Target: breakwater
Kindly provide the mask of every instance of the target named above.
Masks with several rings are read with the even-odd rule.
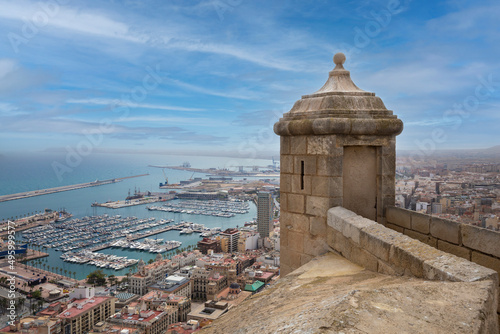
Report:
[[[0,196],[0,202],[2,202],[19,199],[27,198],[35,196],[45,195],[55,193],[80,189],[90,187],[99,186],[119,182],[125,179],[133,178],[138,177],[149,175],[150,174],[140,174],[142,175],[137,175],[125,177],[111,179],[105,180],[95,180],[95,181],[78,184],[57,187],[37,190],[30,191]]]

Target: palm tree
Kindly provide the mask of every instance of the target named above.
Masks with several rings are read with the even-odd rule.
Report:
[[[21,309],[22,309],[25,303],[25,299],[21,297],[21,298],[18,299],[18,302]]]
[[[8,302],[8,300],[7,299],[2,297],[1,299],[0,297],[0,309],[5,310],[7,306]]]
[[[111,286],[112,286],[116,283],[116,279],[115,275],[111,275],[108,277],[108,281],[110,285]]]
[[[42,265],[45,271],[46,264],[44,262],[43,265]]]
[[[64,273],[66,277],[67,275],[67,270],[65,268]]]
[[[38,300],[38,309],[41,309],[43,307],[43,303],[44,303],[42,299]]]

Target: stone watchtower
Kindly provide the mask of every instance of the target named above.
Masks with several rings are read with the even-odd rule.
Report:
[[[369,219],[385,224],[385,207],[394,205],[395,191],[395,136],[401,133],[404,124],[391,111],[387,110],[382,100],[373,93],[361,90],[352,82],[349,71],[344,69],[345,54],[339,53],[334,56],[335,68],[329,72],[329,78],[322,88],[312,94],[303,96],[274,126],[275,133],[281,136],[281,216],[280,220],[281,230],[281,274],[285,275],[328,250],[326,239],[327,210],[336,206],[341,206]]]

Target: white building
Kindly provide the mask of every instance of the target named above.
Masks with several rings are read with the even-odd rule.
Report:
[[[235,228],[230,228],[220,233],[220,237],[227,239],[227,252],[229,253],[233,253],[238,252],[238,242],[240,234],[239,230]]]
[[[417,212],[421,212],[422,211],[427,212],[427,210],[429,203],[425,202],[423,202],[417,201],[416,204],[416,210]]]
[[[179,268],[177,263],[173,263],[168,259],[163,260],[160,253],[157,255],[156,261],[148,265],[145,265],[144,261],[141,259],[138,264],[138,272],[131,276],[129,280],[129,291],[136,294],[143,295],[148,293],[147,286],[157,283],[155,282],[163,281],[166,276],[172,273]]]
[[[242,232],[238,241],[238,251],[240,252],[244,252],[247,250],[253,250],[258,249],[258,241],[260,237],[259,233],[255,233],[254,231],[250,232]]]
[[[69,294],[69,298],[70,300],[74,298],[77,299],[87,299],[91,298],[95,296],[95,289],[92,287],[78,286],[74,291]]]
[[[194,265],[197,258],[198,258],[204,255],[196,249],[195,251],[187,253],[186,252],[176,255],[171,259],[173,263],[177,263],[179,267]]]

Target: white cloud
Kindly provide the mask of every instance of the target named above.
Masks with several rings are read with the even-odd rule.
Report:
[[[233,98],[247,100],[252,100],[260,98],[260,96],[254,92],[248,90],[241,92],[237,92],[217,91],[212,89],[206,88],[183,82],[179,80],[174,79],[170,79],[169,81],[179,87],[192,91],[208,95],[223,97],[228,98]]]
[[[443,33],[443,32],[448,33],[452,32],[455,33],[461,33],[470,34],[468,33],[483,34],[496,33],[494,28],[492,31],[487,31],[490,29],[482,29],[483,26],[492,22],[498,22],[498,16],[500,13],[500,6],[496,3],[493,5],[486,5],[482,4],[479,6],[463,8],[462,9],[428,21],[427,28],[433,31]]]
[[[260,65],[265,67],[288,71],[302,71],[303,67],[298,65],[297,63],[291,62],[286,59],[280,59],[278,60],[268,54],[262,54],[262,52],[252,49],[247,49],[243,47],[232,45],[216,43],[207,43],[196,41],[180,40],[182,41],[174,40],[176,41],[171,41],[165,45],[167,47],[181,49],[186,51],[210,53],[228,56]]]
[[[382,88],[394,95],[401,94],[423,96],[428,95],[432,97],[436,94],[442,94],[459,93],[468,88],[473,94],[475,86],[480,82],[476,79],[478,74],[491,72],[487,65],[482,63],[470,64],[466,67],[454,68],[448,66],[452,59],[437,59],[432,56],[427,57],[423,54],[423,58],[428,58],[414,61],[409,60],[399,65],[392,64],[382,70],[376,72],[370,73],[363,77],[363,83],[357,86],[363,87],[377,87],[377,94]]]
[[[0,79],[4,78],[6,75],[14,71],[18,68],[17,62],[11,59],[6,58],[2,58],[1,60],[0,58]]]
[[[41,15],[48,17],[44,25],[57,28],[54,32],[60,33],[61,29],[89,35],[96,37],[119,39],[135,43],[146,44],[159,48],[224,55],[265,67],[288,71],[303,71],[306,67],[301,65],[294,61],[282,58],[277,59],[268,52],[262,52],[262,47],[251,47],[240,45],[234,45],[222,43],[204,42],[200,38],[181,35],[181,32],[188,30],[184,23],[176,22],[169,22],[168,30],[163,29],[146,24],[136,27],[114,19],[97,11],[81,10],[74,9],[67,6],[59,6],[50,13],[43,9],[39,3],[35,5],[31,2],[21,1],[4,2],[0,11],[0,18],[4,18],[22,21]],[[22,30],[12,32],[22,35]],[[203,34],[203,39],[208,40],[207,34]],[[281,50],[278,46],[275,50]],[[145,31],[140,33],[137,31]]]
[[[143,116],[132,116],[121,119],[118,123],[141,122],[148,122],[162,124],[168,124],[187,125],[194,126],[192,125],[207,127],[212,127],[216,126],[219,127],[225,125],[229,125],[229,123],[207,118],[185,117],[170,117],[151,115],[147,115]]]
[[[139,108],[160,110],[181,111],[204,111],[204,109],[196,108],[190,108],[184,107],[163,105],[159,105],[140,103],[135,103],[117,99],[101,98],[91,98],[87,99],[70,99],[65,102],[74,104],[99,105],[106,105],[112,107],[120,107],[122,106],[134,108]]]
[[[27,112],[19,110],[19,108],[9,103],[1,102],[0,103],[0,116],[5,117],[9,117],[30,114]]]
[[[87,34],[105,37],[122,39],[134,42],[142,42],[145,40],[140,36],[135,36],[129,32],[129,26],[124,23],[116,21],[108,17],[97,12],[83,11],[78,11],[67,6],[60,5],[53,1],[50,6],[40,3],[36,5],[32,3],[24,1],[3,2],[0,17],[17,20],[28,21],[36,28],[46,26],[50,26]]]

